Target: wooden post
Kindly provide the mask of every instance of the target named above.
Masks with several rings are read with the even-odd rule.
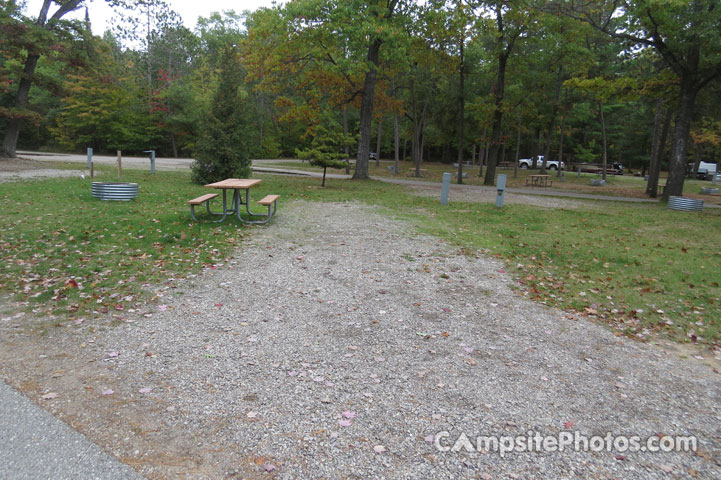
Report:
[[[90,165],[90,178],[93,179],[94,177],[94,162],[91,162]]]
[[[121,150],[117,150],[117,159],[118,175],[118,179],[122,178],[121,177],[122,171],[122,165]]]

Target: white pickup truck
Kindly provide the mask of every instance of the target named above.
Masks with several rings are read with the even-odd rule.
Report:
[[[542,166],[544,157],[543,155],[539,155],[539,156],[526,159],[519,159],[518,164],[519,168],[524,169],[532,168],[533,164],[533,159],[537,157],[536,164],[536,168],[540,168]],[[546,168],[553,170],[558,170],[559,166],[559,161],[555,160],[546,160]],[[560,162],[560,168],[565,170],[565,162]]]
[[[717,175],[717,164],[700,161],[697,173],[697,178],[704,180],[704,179],[711,180],[716,173]],[[691,169],[693,166],[691,163]]]

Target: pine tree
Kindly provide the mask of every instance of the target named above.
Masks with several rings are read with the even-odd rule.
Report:
[[[250,124],[246,113],[247,93],[240,87],[244,78],[244,72],[241,65],[237,47],[227,46],[223,54],[223,60],[218,85],[213,97],[209,114],[201,129],[194,154],[195,160],[191,168],[193,181],[202,184],[215,182],[228,178],[248,178],[251,173],[248,141]]]

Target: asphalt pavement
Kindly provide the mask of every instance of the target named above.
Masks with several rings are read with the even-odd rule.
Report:
[[[105,453],[101,448],[0,380],[0,479],[13,480],[140,480],[144,478],[132,469]]]

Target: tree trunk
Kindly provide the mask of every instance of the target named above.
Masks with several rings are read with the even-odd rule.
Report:
[[[382,127],[383,121],[381,117],[378,122],[377,140],[376,145],[376,167],[380,167],[380,155],[381,149],[382,131]]]
[[[495,174],[500,145],[502,129],[505,76],[507,61],[508,58],[505,51],[499,55],[499,62],[495,88],[495,106],[492,123],[491,144],[484,181],[484,185],[491,186],[495,185]]]
[[[658,189],[658,172],[661,170],[656,168],[659,163],[660,165],[661,135],[664,123],[665,111],[662,98],[656,102],[656,109],[654,117],[654,126],[652,135],[651,154],[649,165],[649,177],[647,183],[646,193],[649,197],[656,198]]]
[[[514,166],[514,178],[518,178],[518,164],[520,157],[521,134],[522,124],[522,115],[519,111],[519,115],[517,129],[517,133],[516,146]]]
[[[479,153],[479,177],[483,177],[483,168],[487,160],[489,152],[490,145],[487,133],[488,128],[484,127],[483,139],[485,143],[484,146],[483,151]]]
[[[606,180],[607,175],[606,171],[607,167],[607,137],[605,119],[603,111],[603,102],[599,102],[598,106],[601,126],[602,136],[602,179]]]
[[[175,134],[171,132],[170,135],[171,146],[173,157],[174,158],[178,158],[178,151],[177,146],[176,135]]]
[[[353,175],[353,179],[369,179],[368,166],[370,148],[370,142],[373,107],[374,96],[377,79],[377,69],[379,61],[379,53],[382,43],[382,39],[375,39],[369,47],[367,58],[370,67],[365,76],[361,103],[360,122],[360,136],[355,170]]]
[[[15,107],[19,109],[25,109],[28,104],[29,93],[33,79],[34,73],[39,59],[39,55],[30,55],[26,60],[21,80],[16,94]],[[3,145],[3,156],[10,158],[14,158],[18,139],[22,122],[21,118],[12,118],[8,120]]]
[[[565,115],[562,115],[561,119],[560,128],[559,156],[558,161],[557,178],[560,178],[562,175],[562,170],[564,151],[565,127]]]
[[[348,120],[347,105],[345,105],[343,109],[343,129],[344,139],[348,139]],[[350,147],[346,141],[344,148],[345,155],[346,159],[346,175],[350,174]]]
[[[458,101],[459,105],[458,122],[458,129],[457,154],[458,160],[457,183],[462,185],[463,181],[463,148],[464,126],[464,106],[465,102],[464,85],[464,47],[465,39],[461,37],[460,48],[459,84],[459,92]]]
[[[27,56],[23,70],[23,73],[18,86],[14,104],[16,108],[21,110],[26,108],[28,104],[28,98],[39,56],[35,53]],[[1,154],[5,157],[14,159],[22,121],[20,118],[11,118],[7,123]],[[67,13],[76,9],[83,0],[70,0],[59,8],[51,18],[51,20],[59,20]],[[44,0],[39,14],[35,24],[47,29],[47,17],[52,0]]]
[[[670,196],[682,196],[685,177],[687,147],[691,123],[698,89],[688,74],[681,77],[681,89],[672,142],[671,155],[669,167],[669,174],[663,196],[663,200],[667,201]]]
[[[399,174],[399,158],[400,140],[399,121],[398,114],[394,112],[394,169],[394,173]]]

